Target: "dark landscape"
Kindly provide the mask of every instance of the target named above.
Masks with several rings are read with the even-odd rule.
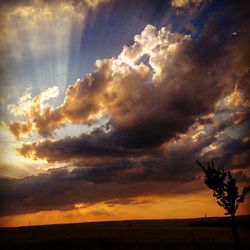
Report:
[[[158,220],[135,220],[107,222],[80,223],[76,224],[52,225],[9,228],[1,228],[1,249],[94,249],[183,249],[213,249],[224,250],[234,249],[230,223],[226,218],[219,218],[198,219],[180,219]],[[238,226],[243,250],[249,249],[250,245],[249,237],[250,233],[250,216],[241,216],[238,218]]]

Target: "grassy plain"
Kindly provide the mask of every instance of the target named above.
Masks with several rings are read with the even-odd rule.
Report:
[[[140,249],[169,250],[173,249],[198,250],[229,250],[233,249],[233,244],[230,226],[225,223],[218,223],[218,218],[208,218],[205,222],[200,219],[152,220],[124,221],[84,223],[40,226],[21,227],[15,228],[0,228],[0,245],[1,249],[22,249],[29,250],[46,249],[69,250],[78,249],[91,250],[102,249],[131,250]],[[249,224],[250,220],[250,216],[245,216],[238,219],[245,223],[239,223],[239,231],[242,244],[242,250],[246,250],[250,249],[250,229]]]

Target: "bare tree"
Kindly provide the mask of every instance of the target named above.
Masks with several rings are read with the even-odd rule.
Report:
[[[197,164],[201,167],[205,174],[205,178],[204,182],[209,188],[213,190],[213,196],[216,197],[218,205],[224,208],[226,212],[225,215],[231,215],[232,231],[236,250],[240,250],[240,243],[239,234],[236,226],[235,217],[236,212],[239,206],[244,200],[247,194],[250,190],[250,187],[244,187],[240,195],[236,183],[236,179],[232,175],[230,171],[225,171],[224,168],[216,168],[213,161],[206,166],[204,166],[199,162],[197,160]]]

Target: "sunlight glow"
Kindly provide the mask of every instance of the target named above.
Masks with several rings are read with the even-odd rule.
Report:
[[[79,52],[82,33],[87,13],[87,5],[75,6],[68,2],[63,1],[58,3],[52,1],[48,3],[36,1],[32,6],[20,6],[11,10],[5,14],[4,28],[8,35],[6,39],[9,40],[8,45],[13,57],[20,62],[27,53],[30,53],[35,67],[36,81],[37,86],[40,86],[45,83],[50,84],[54,84],[64,86],[67,84],[67,77],[70,49],[69,43],[72,38],[72,30],[73,26],[77,30],[77,34],[74,38],[74,49],[77,54]]]

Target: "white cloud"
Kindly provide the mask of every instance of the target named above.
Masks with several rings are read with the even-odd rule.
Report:
[[[49,105],[44,102],[52,98],[54,98],[58,97],[59,93],[59,89],[57,86],[53,86],[42,92],[41,93],[41,94],[36,96],[32,98],[30,93],[27,89],[23,96],[22,95],[16,104],[9,104],[7,107],[10,113],[14,115],[15,116],[21,116],[25,117],[30,118],[39,113],[45,110],[48,106]]]
[[[187,8],[193,5],[194,6],[199,6],[206,3],[207,2],[209,1],[207,0],[171,0],[171,4],[173,7],[182,8]]]
[[[134,39],[135,43],[130,47],[124,46],[123,50],[119,56],[118,55],[118,60],[133,67],[138,63],[143,56],[149,56],[149,64],[153,70],[153,80],[160,80],[163,67],[166,67],[166,64],[171,64],[171,60],[174,56],[179,46],[186,40],[190,40],[192,38],[188,35],[184,35],[177,33],[172,33],[168,27],[163,27],[158,31],[155,27],[151,25],[147,25],[140,35],[136,35]]]

